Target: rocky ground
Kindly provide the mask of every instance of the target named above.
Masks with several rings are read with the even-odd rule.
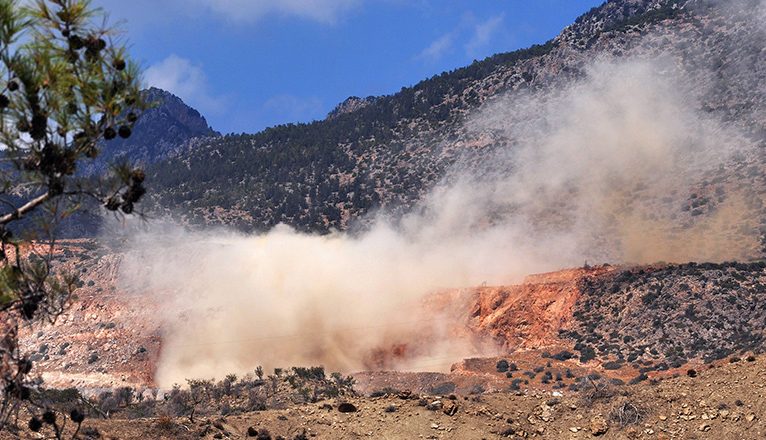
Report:
[[[83,426],[83,438],[128,439],[256,438],[261,439],[353,439],[364,438],[387,439],[467,439],[524,438],[578,439],[598,437],[619,439],[628,438],[657,439],[761,439],[766,433],[766,393],[764,386],[766,358],[736,359],[721,364],[674,377],[631,385],[605,385],[601,379],[595,379],[580,390],[548,391],[534,385],[515,391],[501,391],[489,393],[429,395],[391,391],[377,397],[345,397],[269,410],[224,416],[197,416],[193,422],[187,417],[163,417],[116,420],[87,419]]]

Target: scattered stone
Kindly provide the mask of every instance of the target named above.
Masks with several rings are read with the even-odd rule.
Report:
[[[574,433],[575,433],[579,432],[580,428],[578,427],[570,427],[569,430],[570,431]]]
[[[706,432],[710,430],[711,428],[710,424],[706,423],[704,423],[699,426],[699,431]]]
[[[440,400],[436,400],[426,405],[426,409],[430,410],[431,411],[437,411],[442,409],[443,408],[443,404]]]
[[[456,403],[452,402],[445,407],[444,406],[443,413],[449,416],[453,416],[457,413],[459,409],[459,405]]]
[[[756,418],[756,415],[752,413],[746,416],[746,420],[749,422],[753,422]]]
[[[356,406],[351,403],[347,402],[344,402],[338,405],[338,411],[342,413],[349,413],[356,412],[357,410]]]
[[[516,433],[515,429],[511,427],[506,428],[508,429],[503,430],[500,434],[501,437],[511,437],[515,435]]]
[[[546,401],[546,403],[547,405],[552,407],[560,403],[560,399],[556,398],[553,398]]]
[[[599,436],[605,434],[608,430],[608,424],[605,418],[601,415],[597,415],[591,419],[590,426],[590,431],[593,436]]]
[[[549,406],[547,403],[543,403],[540,407],[541,411],[539,417],[542,421],[546,422],[550,422],[554,419],[553,414],[553,407]]]

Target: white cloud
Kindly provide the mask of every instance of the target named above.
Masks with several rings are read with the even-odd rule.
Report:
[[[138,30],[175,20],[184,20],[188,18],[204,18],[208,16],[237,23],[252,23],[269,16],[295,17],[327,24],[334,24],[345,13],[360,5],[364,0],[161,0],[132,0],[128,2],[121,0],[94,0],[94,6],[103,7],[116,20],[126,20],[131,30]]]
[[[342,14],[360,4],[362,0],[195,0],[217,13],[233,21],[242,22],[249,22],[256,21],[268,15],[295,16],[323,23],[331,24],[337,21]]]
[[[481,52],[481,49],[488,45],[499,29],[505,17],[504,13],[491,17],[484,21],[478,21],[473,12],[466,12],[463,16],[461,20],[454,29],[436,39],[427,47],[415,56],[416,59],[433,62],[438,60],[452,51],[455,45],[462,43],[467,57],[474,57]]]
[[[435,40],[427,47],[417,55],[417,58],[432,61],[438,60],[452,48],[454,40],[454,36],[453,33],[448,33]]]
[[[178,96],[188,104],[205,113],[219,113],[224,109],[225,99],[221,97],[216,97],[210,94],[207,78],[201,65],[195,65],[189,60],[173,54],[163,60],[147,68],[143,75],[147,85],[156,87],[170,92]]]
[[[497,30],[504,19],[504,13],[496,16],[492,17],[485,21],[479,23],[475,25],[472,36],[465,46],[466,53],[470,56],[472,56],[477,53],[477,51],[490,42],[493,35]]]

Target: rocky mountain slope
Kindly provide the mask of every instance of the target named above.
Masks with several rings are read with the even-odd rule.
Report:
[[[119,137],[103,142],[98,160],[86,165],[85,172],[101,172],[110,164],[126,158],[138,164],[145,166],[158,162],[170,156],[180,154],[190,148],[195,141],[213,138],[221,135],[210,127],[204,117],[196,110],[188,106],[178,97],[166,91],[153,87],[143,91],[143,97],[151,107],[140,115],[139,120],[134,124],[132,136],[126,139]]]
[[[532,91],[554,91],[583,75],[593,59],[600,57],[616,59],[665,57],[688,72],[701,72],[683,80],[700,85],[699,109],[741,127],[754,146],[763,144],[766,122],[762,84],[766,77],[763,55],[764,32],[757,17],[764,12],[760,1],[715,2],[699,0],[613,0],[585,14],[554,39],[542,45],[499,55],[434,77],[392,95],[368,99],[351,99],[324,121],[275,127],[253,135],[230,135],[203,141],[187,154],[157,164],[150,169],[153,209],[193,224],[228,224],[247,230],[264,230],[282,221],[301,230],[324,231],[347,228],[366,213],[381,208],[396,215],[407,211],[457,164],[478,169],[492,166],[493,153],[518,141],[490,129],[478,128],[471,122],[498,99],[512,101]],[[686,222],[701,220],[710,210],[699,204],[688,210],[682,203],[702,185],[715,192],[714,182],[749,181],[749,203],[759,203],[764,184],[762,155],[755,153],[735,158],[710,179],[690,183],[689,193],[677,195],[665,204]],[[760,214],[753,221],[762,223]]]

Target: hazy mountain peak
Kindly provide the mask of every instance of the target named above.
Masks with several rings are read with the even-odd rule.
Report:
[[[170,92],[155,87],[151,87],[143,92],[147,101],[156,103],[156,106],[146,111],[136,125],[137,129],[142,126],[146,126],[151,123],[158,122],[158,118],[174,122],[173,126],[185,132],[190,136],[204,136],[219,135],[219,133],[213,130],[208,124],[205,118],[195,109],[189,106],[178,97]]]
[[[102,143],[102,148],[100,157],[86,168],[86,172],[102,172],[108,164],[118,160],[122,157],[129,157],[131,161],[144,165],[153,164],[189,147],[191,139],[221,136],[211,128],[204,117],[195,109],[189,106],[172,93],[155,87],[143,91],[144,98],[154,105],[142,113],[134,126],[132,136],[127,139],[116,138]]]

